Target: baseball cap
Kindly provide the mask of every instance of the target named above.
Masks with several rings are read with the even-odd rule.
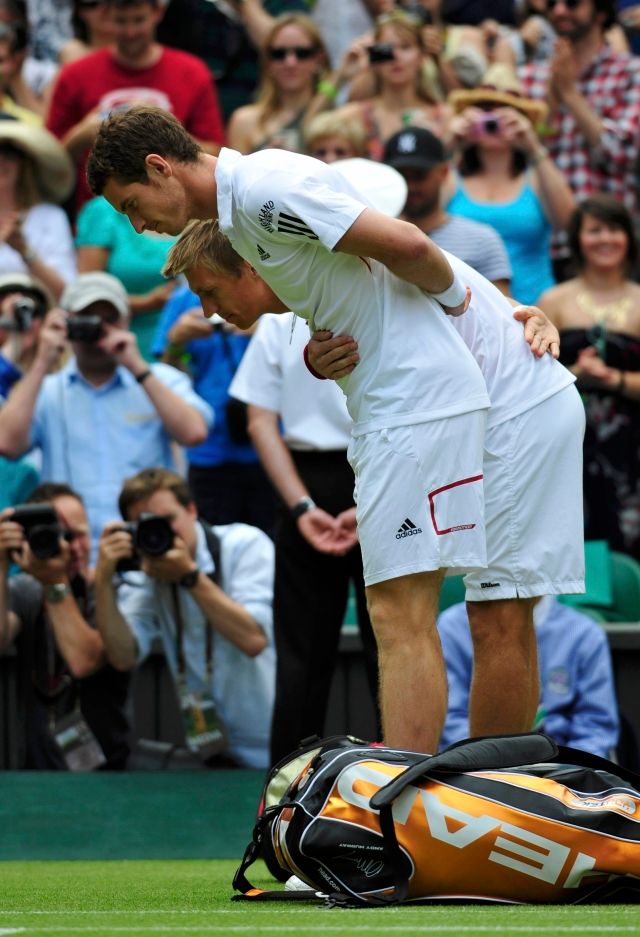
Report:
[[[427,129],[416,127],[408,127],[396,133],[388,139],[384,147],[383,162],[397,169],[402,168],[414,168],[428,170],[446,161],[447,155],[442,141]]]
[[[67,311],[73,313],[80,313],[90,305],[99,301],[107,302],[116,308],[121,318],[127,318],[129,314],[129,303],[127,293],[119,279],[105,272],[92,272],[81,274],[71,283],[66,286],[61,297],[60,304]]]

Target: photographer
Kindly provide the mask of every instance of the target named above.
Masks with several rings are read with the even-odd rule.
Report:
[[[0,399],[6,399],[12,387],[30,366],[35,356],[40,329],[45,316],[52,304],[52,298],[44,285],[29,275],[20,273],[14,273],[0,276]]]
[[[7,509],[0,514],[0,654],[15,642],[17,657],[19,708],[24,721],[24,740],[20,767],[53,770],[123,769],[126,761],[128,725],[124,712],[129,678],[106,665],[103,643],[94,626],[93,571],[89,568],[90,536],[86,514],[80,497],[65,484],[45,484],[34,490],[28,505],[43,505],[42,515],[51,504],[50,522],[29,528],[29,508]],[[9,568],[16,561],[22,571],[9,579]]]
[[[104,524],[116,514],[118,493],[125,477],[149,465],[173,466],[172,442],[191,447],[205,440],[212,410],[193,390],[188,377],[170,366],[155,363],[150,369],[139,351],[135,336],[128,329],[128,304],[126,291],[115,277],[101,272],[82,275],[65,289],[61,302],[64,309],[52,309],[43,323],[33,364],[0,413],[0,453],[14,459],[35,446],[42,451],[42,478],[66,481],[83,496],[96,544]],[[67,349],[69,340],[74,354],[58,373],[47,374],[51,367]]]
[[[273,544],[262,531],[241,523],[211,528],[199,521],[188,485],[176,474],[160,468],[144,470],[125,482],[119,500],[121,514],[134,528],[117,523],[108,524],[101,538],[96,574],[96,618],[109,661],[119,670],[128,671],[147,656],[153,638],[159,634],[175,681],[189,745],[205,762],[230,764],[262,769],[269,765],[269,734],[274,689],[275,657],[272,638],[272,604],[274,565]],[[139,551],[140,572],[129,572],[116,592],[115,574],[134,555],[134,540]],[[221,723],[229,742],[213,752],[207,744]],[[162,529],[169,522],[168,536]]]

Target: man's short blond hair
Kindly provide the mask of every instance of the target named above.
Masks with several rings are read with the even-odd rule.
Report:
[[[244,259],[236,252],[228,238],[219,230],[218,222],[213,220],[199,221],[195,220],[188,223],[181,235],[168,254],[167,261],[162,271],[163,275],[168,278],[173,278],[188,271],[197,265],[201,265],[217,273],[241,277],[245,263]]]

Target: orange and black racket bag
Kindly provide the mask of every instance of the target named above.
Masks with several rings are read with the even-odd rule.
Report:
[[[264,808],[233,884],[242,898],[327,898],[334,904],[376,905],[439,901],[486,901],[522,903],[636,902],[640,899],[640,778],[611,762],[574,749],[559,749],[548,736],[534,734],[469,740],[434,756],[379,747],[348,739],[332,740],[290,760],[296,773],[276,803],[270,803],[268,782]],[[310,887],[308,892],[265,892],[252,888],[245,875],[246,869],[260,854],[284,875],[295,875]],[[282,763],[274,773],[280,785],[285,774]]]

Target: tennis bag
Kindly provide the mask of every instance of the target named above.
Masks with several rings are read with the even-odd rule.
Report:
[[[458,900],[521,903],[640,902],[640,777],[613,763],[577,750],[557,747],[552,738],[539,734],[473,739],[458,744],[435,756],[369,745],[347,737],[319,742],[278,765],[266,783],[263,811],[233,882],[237,899],[327,899],[333,904],[364,906]],[[260,856],[280,880],[293,874],[309,886],[309,891],[264,891],[254,888],[246,878],[246,869]]]

